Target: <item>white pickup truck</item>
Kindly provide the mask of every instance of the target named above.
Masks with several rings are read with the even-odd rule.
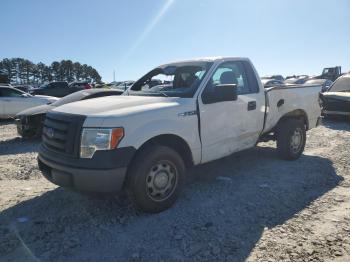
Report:
[[[254,147],[259,141],[276,140],[278,155],[284,159],[290,160],[297,159],[303,152],[306,139],[306,131],[319,125],[321,111],[319,97],[321,86],[275,87],[264,89],[257,73],[249,59],[243,58],[218,57],[171,63],[155,68],[140,79],[120,97],[107,97],[72,103],[58,107],[48,113],[44,124],[43,139],[38,158],[39,168],[48,180],[58,185],[83,191],[102,192],[117,192],[124,188],[131,193],[136,204],[143,210],[149,212],[159,212],[171,206],[178,197],[186,172],[187,168],[227,156],[235,152]],[[162,80],[164,84],[150,85],[152,79]]]

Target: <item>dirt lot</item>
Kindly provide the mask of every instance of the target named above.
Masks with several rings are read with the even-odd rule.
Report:
[[[40,141],[26,141],[16,137],[15,126],[7,121],[0,124],[0,261],[189,261],[350,261],[350,122],[327,120],[324,125],[309,132],[306,151],[299,160],[292,162],[278,160],[273,143],[263,144],[256,148],[190,170],[185,190],[174,207],[158,215],[150,215],[138,212],[126,197],[96,196],[83,195],[54,186],[41,177],[36,164],[36,152]]]

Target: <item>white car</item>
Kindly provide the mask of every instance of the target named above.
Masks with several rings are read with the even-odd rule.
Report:
[[[109,192],[116,192],[126,187],[139,207],[147,212],[159,212],[171,206],[178,196],[187,168],[227,156],[233,153],[254,147],[260,141],[276,140],[278,154],[282,159],[295,160],[302,154],[307,137],[306,131],[319,125],[321,110],[319,96],[322,86],[296,86],[264,88],[256,71],[249,59],[243,58],[220,57],[192,60],[162,65],[151,71],[140,79],[121,96],[99,98],[67,104],[56,108],[47,113],[43,132],[43,142],[39,150],[38,165],[44,176],[50,181],[61,186],[75,188],[82,191]],[[163,82],[156,86],[151,85],[153,79],[161,79]],[[171,81],[171,84],[164,84],[164,80]]]
[[[37,96],[33,96],[29,94],[15,88],[8,86],[0,86],[0,119],[5,119],[15,117],[17,113],[29,108],[45,104],[49,104],[54,102],[59,99],[55,97],[43,96],[39,95]]]

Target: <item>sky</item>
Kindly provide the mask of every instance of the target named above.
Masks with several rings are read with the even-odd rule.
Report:
[[[248,57],[252,60],[260,75],[273,74],[289,75],[294,74],[320,74],[323,68],[341,65],[344,71],[350,71],[350,0],[344,0],[207,0],[26,0],[1,0],[0,33],[0,59],[16,57],[26,58],[36,63],[41,62],[48,64],[56,60],[69,59],[90,65],[97,69],[105,82],[113,81],[113,70],[116,80],[136,80],[156,66],[169,62],[200,57],[215,56],[231,56]]]

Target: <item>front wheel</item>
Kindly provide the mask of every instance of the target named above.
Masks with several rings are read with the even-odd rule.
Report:
[[[297,119],[288,119],[283,121],[278,128],[277,133],[277,150],[281,158],[287,160],[294,160],[300,157],[300,156],[304,150],[305,145],[306,141],[306,131],[305,126],[303,122]]]
[[[128,189],[137,205],[142,211],[154,213],[160,212],[172,206],[178,197],[183,181],[185,173],[185,166],[183,160],[176,151],[168,147],[159,145],[154,145],[140,151],[131,164],[129,173],[128,174]]]

